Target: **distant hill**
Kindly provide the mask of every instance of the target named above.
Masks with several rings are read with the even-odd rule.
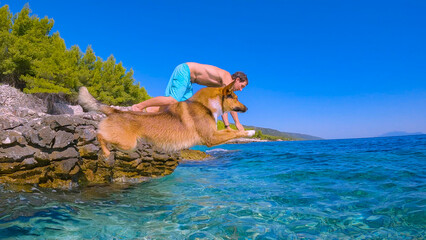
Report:
[[[392,131],[394,132],[389,132],[381,135],[378,137],[383,137],[400,136],[417,135],[421,135],[425,133],[420,132],[416,132],[412,133],[401,131]]]
[[[243,127],[248,128],[262,131],[263,134],[280,137],[291,138],[293,138],[299,140],[320,140],[324,138],[322,138],[305,134],[296,133],[282,132],[274,129],[266,128],[251,126],[245,126]]]

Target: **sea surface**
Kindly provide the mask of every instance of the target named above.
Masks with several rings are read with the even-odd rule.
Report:
[[[210,153],[214,157],[206,161],[182,162],[172,175],[125,187],[118,185],[77,189],[70,191],[57,191],[33,188],[33,193],[15,192],[0,185],[0,239],[7,239],[309,239],[426,239],[426,135],[413,136],[359,139],[259,143],[224,145],[213,148],[196,147]]]

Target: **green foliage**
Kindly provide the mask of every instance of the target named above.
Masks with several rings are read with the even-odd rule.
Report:
[[[219,120],[217,122],[217,128],[218,130],[222,130],[225,129],[225,125],[224,125],[223,121]],[[233,129],[237,130],[236,126],[234,124],[230,124],[231,129]]]
[[[148,99],[149,96],[144,88],[134,83],[133,70],[126,71],[121,62],[117,63],[112,55],[105,61],[96,56],[92,48],[88,46],[84,54],[77,45],[67,49],[64,41],[60,36],[58,32],[51,34],[54,23],[53,19],[41,18],[31,14],[29,6],[25,5],[21,11],[14,15],[9,11],[9,7],[6,5],[0,8],[0,82],[4,82],[15,86],[27,93],[48,92],[54,93],[61,92],[68,94],[76,94],[80,86],[87,86],[90,92],[99,100],[107,104],[122,105],[128,105]]]
[[[264,134],[263,134],[261,130],[256,130],[255,135],[250,138],[255,138],[263,140],[269,140],[273,141],[282,140],[287,141],[296,140],[295,138],[279,136],[275,136]],[[223,121],[219,120],[217,122],[217,129],[220,130],[226,129],[224,124]],[[250,127],[244,126],[245,130],[254,130],[254,128]],[[237,130],[236,126],[234,124],[230,124],[230,127],[233,129]]]
[[[257,138],[263,140],[270,140],[272,141],[283,140],[287,141],[294,140],[296,139],[286,137],[263,134],[261,130],[256,130],[255,135],[251,138]],[[247,128],[248,130],[251,128]]]
[[[296,140],[293,138],[279,136],[275,136],[264,134],[263,134],[261,130],[256,130],[256,132],[253,138],[258,138],[264,140],[272,140],[270,141],[283,140],[287,141]]]

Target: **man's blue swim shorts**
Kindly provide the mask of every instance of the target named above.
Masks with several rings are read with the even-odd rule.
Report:
[[[190,71],[189,67],[186,63],[182,63],[175,68],[171,76],[167,87],[165,92],[165,96],[170,96],[177,100],[178,101],[184,101],[190,98],[193,94],[193,89],[192,84],[190,78]]]

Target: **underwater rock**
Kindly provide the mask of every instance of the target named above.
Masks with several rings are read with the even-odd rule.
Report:
[[[206,159],[212,156],[202,151],[197,150],[193,150],[185,149],[186,150],[181,150],[181,156],[183,160],[193,160],[197,161]]]

